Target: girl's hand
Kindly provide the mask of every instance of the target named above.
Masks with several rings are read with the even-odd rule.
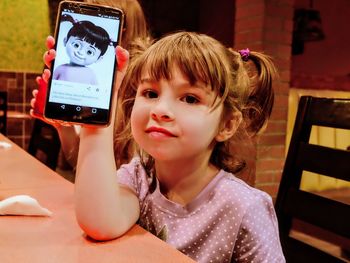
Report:
[[[37,98],[39,90],[40,89],[35,89],[32,91],[33,97],[30,102],[30,104],[32,108],[30,111],[30,115],[35,118],[39,119],[57,128],[57,127],[61,126],[58,123],[45,119],[42,113],[44,106],[43,104],[44,98],[39,99],[39,101],[37,102]],[[46,40],[46,46],[49,50],[44,53],[43,59],[45,64],[49,69],[51,66],[51,64],[52,60],[56,57],[56,50],[52,49],[55,45],[55,40],[52,36],[48,36]],[[43,91],[41,92],[46,92],[47,88],[47,84],[51,74],[50,70],[45,68],[42,74],[42,75],[37,77],[36,80],[38,87]],[[36,103],[38,103],[42,104],[41,106],[37,105],[38,107],[37,111],[40,111],[40,114],[35,114],[34,112],[34,108]],[[46,94],[44,94],[45,98]]]
[[[48,51],[44,53],[43,59],[46,66],[49,68],[51,67],[51,63],[54,58],[55,58],[56,54],[55,50],[51,48],[53,48],[55,44],[55,40],[52,36],[48,36],[46,40],[46,45],[48,49]],[[61,125],[57,123],[46,119],[40,114],[34,114],[33,110],[35,105],[38,93],[38,89],[34,89],[32,92],[33,98],[32,98],[30,103],[32,108],[30,111],[30,115],[35,118],[37,118],[57,128]],[[36,81],[38,85],[43,91],[47,91],[47,84],[50,77],[51,73],[49,69],[44,69],[42,76],[37,76]],[[43,108],[43,105],[39,107]],[[42,110],[44,109],[39,109]]]
[[[38,94],[38,89],[34,89],[32,92],[33,97],[30,102],[31,107],[33,107],[30,110],[30,115],[35,118],[39,119],[57,128],[61,125],[57,123],[47,119],[41,114],[35,114],[34,111],[35,105],[37,101],[36,101]],[[45,69],[42,75],[43,76],[38,76],[36,79],[36,81],[39,87],[44,91],[47,89],[47,82],[50,76],[50,71],[47,69]],[[39,107],[42,107],[43,109],[43,105]]]
[[[57,50],[53,49],[55,44],[55,40],[52,36],[48,36],[46,40],[46,44],[48,51],[44,53],[43,58],[45,65],[49,68],[51,68],[51,63],[54,59],[56,55],[56,51]]]

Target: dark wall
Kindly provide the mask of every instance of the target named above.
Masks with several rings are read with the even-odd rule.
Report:
[[[233,47],[234,35],[235,6],[235,0],[218,0],[214,1],[210,0],[200,0],[199,7],[199,31],[207,34],[219,40],[227,46]],[[215,2],[215,5],[212,3]]]
[[[322,21],[322,25],[325,36],[325,40],[305,43],[303,54],[299,55],[293,56],[293,72],[300,72],[308,74],[329,75],[343,76],[350,75],[350,36],[349,32],[350,18],[350,0],[332,0],[331,5],[329,0],[319,0],[313,2],[313,8],[319,11]],[[305,0],[295,0],[295,8],[305,8],[309,7],[309,1]]]
[[[228,46],[233,46],[234,22],[234,0],[219,0],[215,1],[215,5],[212,0],[176,0],[172,1],[158,0],[140,0],[152,31],[154,37],[159,37],[166,33],[179,30],[183,30],[196,31],[210,35],[221,41]]]
[[[199,0],[190,0],[192,1],[184,0],[169,1],[159,0],[142,0],[141,2],[146,16],[151,28],[153,36],[157,38],[166,33],[174,31],[181,30],[198,31]]]

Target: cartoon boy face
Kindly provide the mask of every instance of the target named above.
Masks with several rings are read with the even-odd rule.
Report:
[[[67,53],[70,58],[72,64],[75,64],[81,66],[87,66],[94,63],[99,59],[101,54],[101,50],[93,45],[87,42],[82,39],[77,37],[71,36],[67,41],[66,37],[64,41],[66,47],[66,51]]]

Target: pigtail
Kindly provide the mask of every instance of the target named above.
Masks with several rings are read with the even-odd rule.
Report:
[[[231,67],[231,77],[232,83],[229,84],[229,93],[225,101],[227,112],[239,110],[242,114],[242,121],[233,137],[226,141],[217,144],[211,157],[211,162],[227,171],[231,172],[248,182],[254,173],[252,162],[254,161],[255,147],[255,137],[265,126],[271,114],[274,101],[273,81],[277,76],[277,72],[270,57],[261,53],[252,51],[248,49],[237,51],[230,48],[226,54]]]
[[[118,43],[117,41],[114,41],[110,39],[110,41],[109,45],[114,47],[115,49],[117,47]]]
[[[71,22],[73,25],[77,22],[71,15],[67,14],[63,14],[61,17],[61,22]]]
[[[274,98],[273,81],[278,77],[277,71],[270,57],[262,53],[256,52],[250,52],[249,57],[245,66],[246,69],[250,78],[250,92],[245,106],[242,112],[247,121],[247,129],[252,135],[259,133],[265,126],[271,114],[274,102]]]

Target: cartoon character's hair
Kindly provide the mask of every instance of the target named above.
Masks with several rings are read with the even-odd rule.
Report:
[[[67,14],[62,14],[61,22],[67,21],[72,23],[73,27],[68,31],[67,36],[67,40],[72,36],[77,37],[87,42],[101,50],[100,56],[104,55],[109,45],[115,46],[117,43],[112,41],[108,33],[104,28],[97,26],[93,23],[89,21],[77,21],[71,16]]]
[[[118,95],[118,104],[115,143],[117,166],[129,160],[135,149],[135,144],[131,136],[130,118],[136,92],[143,73],[147,71],[151,78],[156,80],[165,79],[171,79],[172,66],[176,65],[188,79],[191,84],[201,81],[211,87],[217,95],[217,101],[224,104],[223,119],[233,111],[238,111],[242,113],[243,119],[238,130],[233,137],[223,142],[216,143],[211,157],[210,162],[219,168],[235,173],[243,169],[245,165],[244,156],[240,156],[239,142],[244,143],[259,132],[265,125],[272,111],[274,96],[272,85],[273,80],[277,75],[275,67],[268,56],[258,52],[250,52],[248,61],[244,62],[238,52],[228,49],[216,40],[206,35],[190,32],[177,32],[164,37],[152,44],[142,43],[138,44],[139,50],[131,62]],[[147,172],[151,172],[154,164],[154,159],[142,150],[138,150]]]
[[[131,42],[137,38],[146,39],[150,37],[150,33],[149,33],[145,17],[141,6],[138,0],[85,0],[86,3],[98,4],[108,6],[119,8],[123,11],[125,16],[124,21],[123,31],[121,41],[121,46],[129,50],[129,46]]]

